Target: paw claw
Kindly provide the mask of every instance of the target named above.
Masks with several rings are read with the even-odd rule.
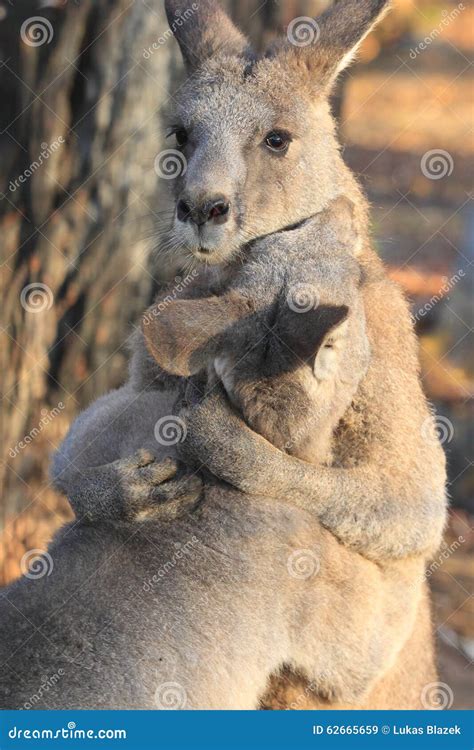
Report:
[[[151,484],[160,484],[173,478],[176,474],[178,470],[178,466],[177,461],[171,458],[167,458],[160,462],[148,467],[148,479]]]
[[[137,468],[141,468],[149,465],[155,462],[156,458],[151,452],[145,449],[139,449],[136,454],[136,459],[137,463],[136,464]]]

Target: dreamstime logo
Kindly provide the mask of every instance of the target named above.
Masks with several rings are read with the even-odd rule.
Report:
[[[21,559],[20,564],[20,568],[23,575],[29,579],[36,580],[51,575],[54,566],[52,558],[50,554],[39,549],[32,549],[25,553]]]
[[[41,700],[46,692],[47,694],[57,683],[65,673],[64,669],[60,668],[58,671],[49,677],[44,676],[41,681],[41,684],[37,692],[31,695],[28,701],[23,704],[23,708],[26,710],[32,710]]]
[[[152,45],[144,49],[142,54],[145,59],[150,59],[154,52],[167,43],[168,40],[173,38],[176,31],[184,25],[193,15],[197,11],[199,6],[195,1],[189,8],[187,8],[182,12],[177,10],[175,19],[171,25],[158,40],[153,42]]]
[[[158,586],[162,579],[184,559],[193,552],[194,548],[200,543],[199,539],[194,534],[185,544],[175,543],[175,550],[171,558],[164,563],[153,576],[143,583],[143,590],[148,593],[152,591],[157,584]]]
[[[330,680],[330,674],[328,677],[325,672],[321,671],[322,672],[318,672],[318,681],[315,680],[307,683],[304,688],[303,692],[297,695],[295,699],[290,704],[285,707],[285,710],[296,710],[302,707],[309,699],[314,698],[314,694],[318,689],[318,685],[320,684],[321,680],[329,678]]]
[[[51,22],[46,18],[39,16],[34,16],[25,20],[21,26],[20,33],[22,41],[29,46],[34,47],[42,46],[44,44],[49,44],[53,38],[54,34]]]
[[[450,25],[460,14],[460,13],[466,9],[465,5],[461,1],[453,10],[449,11],[445,9],[442,13],[442,18],[438,26],[433,29],[430,34],[423,39],[415,48],[411,48],[410,53],[410,58],[414,60],[435,41],[443,33],[444,29]]]
[[[307,284],[297,284],[290,288],[286,300],[288,306],[293,312],[300,313],[306,313],[313,309],[317,308],[319,304],[319,295],[315,288]]]
[[[148,325],[162,313],[173,301],[177,299],[178,295],[184,291],[189,285],[199,274],[198,269],[194,269],[184,277],[178,276],[175,277],[175,284],[168,294],[149,309],[142,318],[143,325]]]
[[[284,448],[286,452],[290,452],[293,447],[303,440],[308,438],[310,431],[316,424],[318,420],[327,415],[326,406],[311,412],[311,416],[300,421],[298,427],[291,434],[291,438],[285,443]]]
[[[65,407],[63,402],[59,402],[58,405],[49,411],[45,408],[41,409],[41,418],[36,426],[31,429],[29,433],[12,448],[9,451],[9,457],[14,458],[32,442],[61,412]]]
[[[320,28],[318,24],[312,17],[302,16],[292,20],[288,26],[287,31],[287,37],[289,42],[293,45],[299,47],[305,47],[318,41],[320,36]]]
[[[456,273],[449,278],[445,277],[443,279],[443,284],[440,288],[437,294],[433,295],[430,300],[425,303],[416,313],[412,314],[412,322],[414,325],[418,322],[434,308],[454,287],[458,283],[466,276],[464,269],[459,269]]]
[[[318,556],[312,549],[299,549],[290,554],[287,561],[287,569],[290,576],[294,578],[302,580],[310,578],[318,573],[320,569],[320,561]]]
[[[451,155],[447,151],[440,149],[433,149],[424,154],[421,161],[421,171],[426,178],[433,180],[439,180],[452,175],[454,168],[454,161]]]
[[[160,178],[168,180],[175,179],[185,174],[187,169],[187,161],[184,155],[179,151],[175,149],[166,149],[161,152],[155,157],[154,166],[155,172]]]
[[[451,421],[447,417],[440,415],[430,415],[423,423],[421,429],[421,436],[426,442],[433,443],[440,443],[443,445],[452,441],[454,434],[454,427]]]
[[[296,166],[292,169],[292,175],[295,176],[299,175],[303,179],[307,178],[312,176],[313,170],[310,164],[305,160],[300,160]],[[276,189],[280,192],[284,192],[287,187],[287,180],[276,180],[275,185]]]
[[[184,709],[187,703],[187,696],[186,691],[183,686],[176,682],[165,682],[158,686],[155,692],[155,703],[160,710],[179,710]]]
[[[26,312],[36,313],[45,311],[51,309],[54,299],[52,290],[45,284],[40,282],[34,282],[24,287],[21,292],[20,299],[21,304]]]
[[[451,708],[454,700],[454,693],[450,686],[443,682],[435,682],[425,685],[421,694],[421,702],[424,708],[428,710],[445,710]]]
[[[446,560],[450,558],[467,540],[461,535],[448,545],[444,542],[436,560],[432,561],[426,570],[423,579],[428,579],[440,569]]]
[[[172,446],[184,441],[187,434],[187,428],[185,423],[180,417],[172,415],[168,415],[159,419],[155,424],[154,433],[156,441],[164,446]]]
[[[442,567],[445,561],[449,559],[467,540],[461,535],[449,545],[444,541],[443,544],[437,557],[437,559],[433,560],[423,573],[419,576],[415,577],[413,581],[412,588],[417,589],[426,580],[427,580],[437,573]]]
[[[10,181],[9,186],[10,192],[15,192],[22,184],[26,183],[28,179],[32,177],[35,173],[65,142],[63,136],[59,136],[57,139],[49,144],[44,141],[41,145],[41,150],[37,158],[29,164],[29,165],[20,176]]]

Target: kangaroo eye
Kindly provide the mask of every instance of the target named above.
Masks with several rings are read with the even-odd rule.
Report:
[[[175,131],[175,133],[176,143],[179,148],[183,148],[187,143],[188,139],[188,137],[187,133],[185,129],[182,128]]]
[[[275,152],[283,152],[287,150],[291,141],[291,137],[288,133],[280,131],[272,131],[268,133],[265,139],[265,145],[271,150]]]

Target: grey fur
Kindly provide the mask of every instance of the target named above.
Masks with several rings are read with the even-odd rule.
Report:
[[[147,314],[143,328],[149,347],[160,365],[176,374],[191,375],[206,367],[211,370],[211,381],[222,380],[229,398],[258,435],[245,430],[220,398],[186,413],[188,433],[180,454],[244,491],[284,498],[311,512],[344,543],[376,561],[418,555],[426,558],[438,548],[444,526],[446,507],[444,457],[438,441],[425,438],[431,415],[419,385],[413,334],[406,330],[397,372],[389,371],[397,352],[385,319],[381,331],[373,296],[383,295],[387,284],[377,264],[360,263],[350,254],[360,241],[346,200],[338,199],[327,210],[299,228],[256,242],[242,269],[219,297],[174,302],[162,311],[159,303]],[[332,328],[326,314],[341,305],[350,311],[343,325]],[[303,294],[306,313],[297,312],[298,294]],[[397,303],[399,314],[390,323],[402,324],[403,308]],[[323,346],[325,337],[333,339],[330,353]],[[306,462],[281,455],[281,450]]]
[[[51,575],[35,580],[25,577],[2,594],[0,656],[4,671],[0,688],[2,707],[20,707],[37,692],[40,678],[64,668],[62,679],[35,703],[35,707],[158,707],[154,697],[171,681],[187,699],[180,707],[255,708],[270,675],[286,663],[317,683],[320,695],[361,704],[370,689],[379,692],[409,646],[413,662],[415,622],[426,619],[426,601],[422,595],[423,555],[375,563],[343,545],[319,523],[314,513],[288,503],[286,472],[291,473],[290,500],[298,499],[310,486],[307,473],[326,475],[348,470],[309,466],[271,447],[230,412],[216,392],[189,412],[187,450],[199,456],[205,437],[209,451],[205,458],[224,476],[234,473],[236,485],[255,482],[269,457],[273,474],[263,496],[245,494],[207,478],[199,507],[173,524],[150,518],[141,522],[107,522],[64,529],[50,549],[54,567]],[[309,77],[306,53],[282,51],[249,67],[249,58],[234,57],[235,48],[206,62],[199,51],[198,68],[183,89],[177,114],[188,128],[196,127],[196,145],[187,151],[188,171],[174,187],[198,197],[208,190],[229,192],[235,211],[229,224],[195,236],[176,225],[170,229],[169,249],[214,265],[208,280],[220,283],[234,270],[233,261],[246,243],[320,213],[338,195],[347,195],[356,205],[356,217],[364,234],[366,203],[340,157],[327,102],[308,81],[317,79],[317,64]],[[409,504],[435,482],[436,496],[444,504],[444,462],[438,447],[421,445],[418,429],[427,412],[418,382],[415,347],[407,307],[398,289],[390,283],[365,238],[356,255],[371,279],[364,298],[372,359],[362,390],[364,407],[378,381],[386,383],[386,397],[365,441],[364,409],[350,411],[343,426],[341,465],[356,463],[383,466],[387,458]],[[140,454],[131,468],[129,457],[144,447],[160,457],[152,438],[158,418],[172,414],[177,392],[163,389],[161,374],[138,342],[128,385],[84,411],[52,466],[56,484],[73,495],[85,471],[88,492],[76,495],[79,507],[87,500],[86,514],[92,513],[118,471],[124,499],[131,487],[146,507]],[[295,138],[285,159],[271,159],[259,144],[266,131],[278,125],[291,129]],[[430,650],[417,656],[417,673],[395,678],[420,686],[432,667]],[[302,550],[320,565],[305,578],[294,564]],[[402,703],[403,682],[387,697],[385,707],[394,708]],[[358,485],[366,494],[377,477],[363,470]],[[215,5],[201,0],[202,22]],[[364,451],[375,443],[384,449],[373,457]],[[191,544],[191,551],[175,562],[177,550]],[[375,4],[361,1],[357,6],[369,9],[375,21]],[[104,476],[101,466],[126,462]],[[346,518],[348,539],[353,521],[349,505]],[[321,515],[329,514],[323,485]],[[354,498],[350,493],[338,498],[338,507]],[[394,374],[387,379],[386,362]],[[409,707],[418,707],[415,694]]]

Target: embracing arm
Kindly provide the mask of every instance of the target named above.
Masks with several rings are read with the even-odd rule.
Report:
[[[336,468],[312,465],[283,453],[246,426],[229,405],[223,391],[218,389],[206,400],[187,411],[188,434],[180,450],[185,459],[203,462],[211,472],[244,492],[282,498],[318,516],[322,524],[344,543],[369,558],[379,560],[398,558],[413,554],[430,555],[439,545],[445,520],[444,466],[442,461],[437,471],[424,472],[420,478],[417,473],[396,472],[392,467],[369,463],[352,468]]]
[[[155,514],[167,519],[195,502],[201,491],[201,480],[197,477],[186,478],[178,470],[178,462],[167,455],[166,447],[157,441],[155,430],[157,420],[171,414],[175,396],[172,392],[137,391],[129,381],[125,386],[98,399],[74,421],[65,439],[53,457],[50,473],[53,485],[67,496],[78,519],[90,520],[132,518],[154,506]]]

